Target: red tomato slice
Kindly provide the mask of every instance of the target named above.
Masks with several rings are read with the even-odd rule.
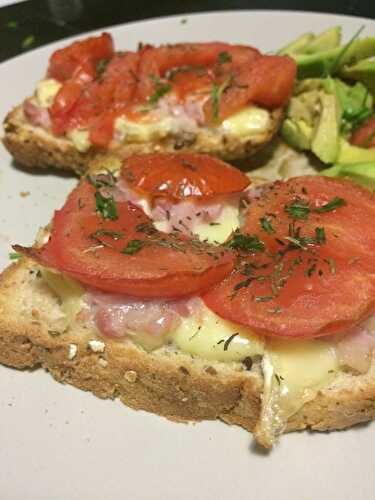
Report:
[[[370,148],[375,147],[375,116],[374,116],[368,120],[357,130],[353,134],[350,140],[351,143],[357,146],[362,147]]]
[[[211,156],[189,153],[177,153],[175,154],[158,154],[134,155],[125,160],[123,166],[121,174],[127,183],[135,190],[155,197],[162,196],[177,200],[181,200],[191,197],[197,197],[201,198],[238,193],[244,190],[250,183],[249,178],[239,170],[224,162]]]
[[[83,63],[87,61],[91,61],[95,64],[102,59],[108,59],[112,57],[114,53],[113,41],[111,35],[107,33],[103,33],[97,37],[91,37],[85,40],[75,42],[68,46],[53,53],[50,59],[49,66],[47,74],[49,78],[54,78],[60,81],[64,81],[70,79],[78,67]]]
[[[202,243],[197,240],[191,240],[177,233],[171,234],[160,233],[153,226],[151,221],[140,209],[126,202],[117,202],[118,219],[114,220],[105,219],[96,211],[95,188],[84,179],[77,188],[72,192],[63,208],[55,213],[51,237],[48,243],[39,250],[33,249],[25,250],[17,248],[35,258],[44,265],[55,268],[82,283],[104,291],[146,298],[171,298],[193,294],[208,288],[222,279],[232,270],[234,263],[234,254],[221,248]],[[127,253],[122,253],[125,248]]]
[[[249,208],[241,233],[245,235],[256,235],[265,246],[254,253],[240,252],[235,272],[202,296],[208,307],[224,318],[247,326],[253,331],[267,335],[291,338],[311,338],[346,331],[375,311],[375,230],[371,222],[375,216],[375,196],[368,191],[347,181],[316,176],[307,176],[273,184]],[[335,209],[319,213],[317,209],[338,198],[344,200],[346,204]],[[307,215],[305,219],[294,219],[290,214],[298,213]],[[297,205],[296,212],[289,207]]]

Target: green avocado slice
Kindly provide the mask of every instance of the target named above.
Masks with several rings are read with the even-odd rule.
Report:
[[[375,162],[375,148],[364,148],[352,145],[345,140],[341,138],[340,145],[340,150],[338,155],[337,162],[341,164],[345,164],[369,162]]]
[[[310,32],[302,35],[288,44],[277,52],[278,55],[289,55],[303,52],[305,47],[311,42],[315,39],[315,35]]]
[[[333,177],[350,177],[354,181],[368,188],[375,189],[375,161],[371,162],[366,162],[343,164],[338,164],[331,167],[320,172],[321,175]]]
[[[346,79],[355,80],[362,82],[372,95],[375,97],[375,60],[371,59],[364,59],[351,66],[344,66],[340,71],[340,76]]]
[[[337,98],[335,94],[327,94],[321,91],[320,95],[321,105],[321,111],[319,119],[311,144],[311,150],[325,163],[334,163],[337,159],[339,153],[340,147],[339,125],[341,120],[340,113],[340,107]]]
[[[333,49],[339,46],[341,42],[341,26],[336,26],[327,30],[316,37],[309,43],[304,47],[303,52],[305,54],[313,54],[319,52],[328,50]]]

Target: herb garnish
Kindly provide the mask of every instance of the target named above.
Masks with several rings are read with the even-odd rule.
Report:
[[[100,59],[96,65],[96,77],[99,78],[102,76],[106,69],[110,60],[111,59],[107,59],[103,58],[104,59]]]
[[[95,192],[96,207],[96,211],[100,213],[104,219],[117,220],[118,216],[117,205],[112,195],[106,197],[101,194],[99,190]]]
[[[285,212],[287,212],[290,217],[294,219],[305,220],[307,219],[310,212],[310,207],[309,209],[308,203],[302,200],[296,200],[291,203],[292,204],[286,205],[284,207]]]
[[[26,49],[30,47],[30,46],[34,44],[35,40],[35,36],[34,35],[30,35],[23,39],[21,46],[24,49]]]
[[[218,54],[218,62],[221,64],[227,63],[232,61],[232,57],[231,56],[228,52],[224,51],[223,51]]]
[[[142,109],[142,111],[148,111],[154,108],[158,103],[160,99],[172,89],[171,85],[162,81],[157,77],[153,75],[150,75],[150,78],[154,83],[155,92],[147,98],[146,105]]]
[[[259,239],[257,235],[243,234],[237,231],[236,231],[231,238],[227,244],[230,248],[240,250],[247,251],[253,253],[257,252],[264,251],[265,247],[263,242]]]
[[[227,351],[231,342],[232,342],[235,337],[239,335],[239,333],[236,333],[232,334],[229,338],[225,340],[224,345],[224,351]]]
[[[136,253],[140,250],[145,246],[145,241],[143,240],[133,239],[135,240],[130,240],[127,245],[121,252],[127,255],[132,255]]]
[[[334,197],[333,199],[324,205],[320,207],[315,209],[314,212],[319,213],[323,213],[335,210],[340,207],[341,207],[347,204],[346,203],[344,199],[338,197]]]
[[[271,223],[267,217],[261,217],[259,220],[262,228],[266,233],[270,234],[275,232],[275,231]]]
[[[220,105],[220,100],[221,96],[226,89],[231,85],[233,80],[233,76],[231,74],[223,83],[219,85],[215,82],[213,82],[211,90],[212,112],[213,121],[217,121],[219,119]]]
[[[124,234],[121,232],[112,231],[102,229],[104,230],[98,230],[91,234],[90,233],[90,238],[95,239],[102,238],[100,237],[107,236],[113,239],[114,240],[118,240],[123,238]]]
[[[323,227],[316,227],[315,230],[315,240],[318,245],[320,245],[326,242],[326,238],[325,231]]]
[[[9,255],[9,259],[12,260],[17,260],[21,258],[23,256],[20,253],[16,252],[10,252]]]

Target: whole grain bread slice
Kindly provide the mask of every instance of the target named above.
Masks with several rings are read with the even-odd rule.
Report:
[[[176,137],[168,136],[156,142],[130,142],[106,151],[92,147],[86,152],[78,151],[71,140],[65,137],[57,137],[42,128],[31,125],[27,120],[20,105],[11,111],[4,120],[4,134],[3,143],[15,160],[25,167],[34,168],[55,168],[73,171],[79,175],[83,174],[88,168],[92,160],[99,156],[104,158],[107,154],[121,158],[125,158],[133,154],[160,152],[188,151],[198,153],[205,153],[217,156],[225,160],[235,160],[245,158],[253,154],[270,141],[277,131],[281,123],[283,115],[283,110],[279,108],[271,112],[270,125],[267,130],[244,141],[224,133],[202,127],[194,137]]]
[[[135,409],[142,409],[174,420],[189,421],[208,419],[220,419],[230,424],[240,425],[252,433],[259,422],[263,384],[263,379],[259,364],[254,363],[250,371],[241,363],[211,362],[185,354],[168,345],[150,353],[145,351],[131,341],[118,341],[99,337],[94,327],[86,320],[77,318],[65,331],[62,322],[63,315],[58,298],[40,276],[37,265],[30,259],[22,258],[19,262],[8,267],[0,277],[0,363],[20,369],[41,367],[51,373],[56,380],[89,391],[102,398],[119,398],[125,404]],[[341,373],[311,401],[303,406],[288,422],[287,431],[309,428],[320,431],[341,429],[375,418],[375,361],[366,375]],[[257,433],[257,440],[267,445],[267,436]]]

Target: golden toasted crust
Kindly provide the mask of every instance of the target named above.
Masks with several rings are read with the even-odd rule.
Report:
[[[149,353],[130,342],[119,342],[106,339],[103,352],[94,352],[90,347],[90,340],[104,340],[98,338],[93,327],[85,321],[77,321],[64,333],[61,329],[61,312],[58,300],[37,273],[32,261],[23,258],[18,264],[10,266],[0,277],[0,363],[17,368],[43,367],[58,380],[92,392],[102,398],[119,398],[127,405],[135,409],[142,409],[176,420],[221,419],[227,423],[239,425],[250,431],[254,429],[259,417],[263,380],[257,365],[250,372],[240,364],[211,363],[180,353],[168,347]],[[316,431],[340,429],[375,418],[375,361],[367,375],[358,376],[342,373],[328,386],[291,418],[288,424],[288,431],[310,428]]]
[[[7,115],[4,121],[5,135],[3,139],[3,143],[15,160],[24,166],[32,168],[37,167],[41,168],[52,167],[67,170],[72,170],[80,175],[86,171],[91,161],[99,155],[103,157],[108,153],[91,148],[86,152],[79,152],[69,139],[56,137],[39,127],[34,126],[28,123],[23,114],[22,106],[18,106]],[[244,142],[224,134],[213,133],[206,129],[202,129],[193,139],[189,137],[168,137],[157,142],[139,143],[129,143],[107,152],[120,158],[125,158],[133,154],[160,152],[191,151],[191,152],[211,154],[227,160],[232,160],[245,158],[251,155],[270,141],[279,128],[284,113],[280,108],[271,112],[271,124],[267,131]]]

